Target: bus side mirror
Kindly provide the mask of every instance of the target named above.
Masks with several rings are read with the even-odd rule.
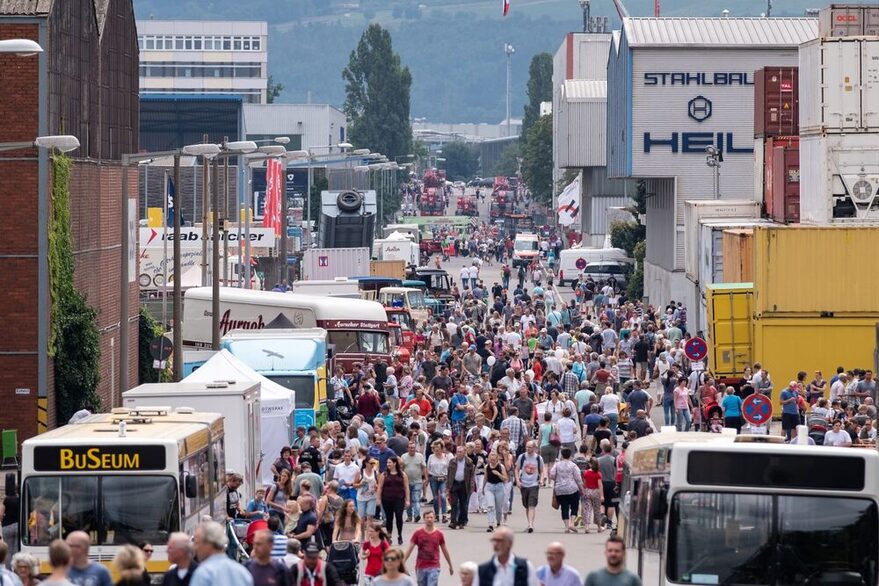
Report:
[[[193,475],[187,475],[184,479],[184,493],[186,497],[192,499],[197,497],[197,478]]]

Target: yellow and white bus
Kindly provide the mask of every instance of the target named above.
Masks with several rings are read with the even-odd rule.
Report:
[[[626,451],[618,531],[627,543],[627,568],[640,576],[644,585],[706,585],[879,584],[879,454],[877,450],[782,444],[764,436],[761,441],[751,436],[722,437],[696,433],[662,432],[634,441]]]
[[[202,517],[208,515],[219,521],[225,520],[226,492],[225,485],[223,416],[215,413],[197,413],[185,408],[172,411],[164,407],[142,407],[137,410],[117,409],[108,414],[97,414],[27,440],[22,445],[22,497],[20,527],[21,550],[36,555],[42,562],[41,573],[48,573],[48,544],[80,529],[91,536],[90,558],[109,565],[119,547],[125,544],[152,543],[155,551],[146,569],[152,574],[168,569],[166,542],[172,532],[185,531],[191,534]]]

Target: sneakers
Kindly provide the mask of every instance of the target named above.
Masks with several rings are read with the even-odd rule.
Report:
[[[493,526],[489,525],[486,530],[487,533],[493,533],[494,531],[494,530]]]
[[[533,533],[534,531],[533,527],[528,527],[526,531],[528,533]]]

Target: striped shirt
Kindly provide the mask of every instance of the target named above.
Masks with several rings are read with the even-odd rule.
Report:
[[[273,536],[273,544],[271,554],[272,559],[284,559],[287,553],[287,538],[284,534],[276,533]]]

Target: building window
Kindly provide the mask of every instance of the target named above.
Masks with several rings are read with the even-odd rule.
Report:
[[[146,51],[147,50],[154,50],[155,48],[155,39],[152,37],[146,37],[145,42]]]
[[[253,51],[260,51],[261,41],[262,40],[258,37],[252,37],[251,42],[251,46]]]
[[[202,38],[200,37],[194,37],[193,42],[193,46],[194,50],[199,51],[203,50],[202,49]]]
[[[227,51],[231,50],[232,46],[232,42],[230,37],[224,37],[223,40],[223,50]]]
[[[175,37],[175,49],[178,50],[183,50],[184,48],[184,40],[182,36],[179,36]]]
[[[238,51],[242,50],[242,41],[240,37],[235,37],[233,41],[233,50]]]

